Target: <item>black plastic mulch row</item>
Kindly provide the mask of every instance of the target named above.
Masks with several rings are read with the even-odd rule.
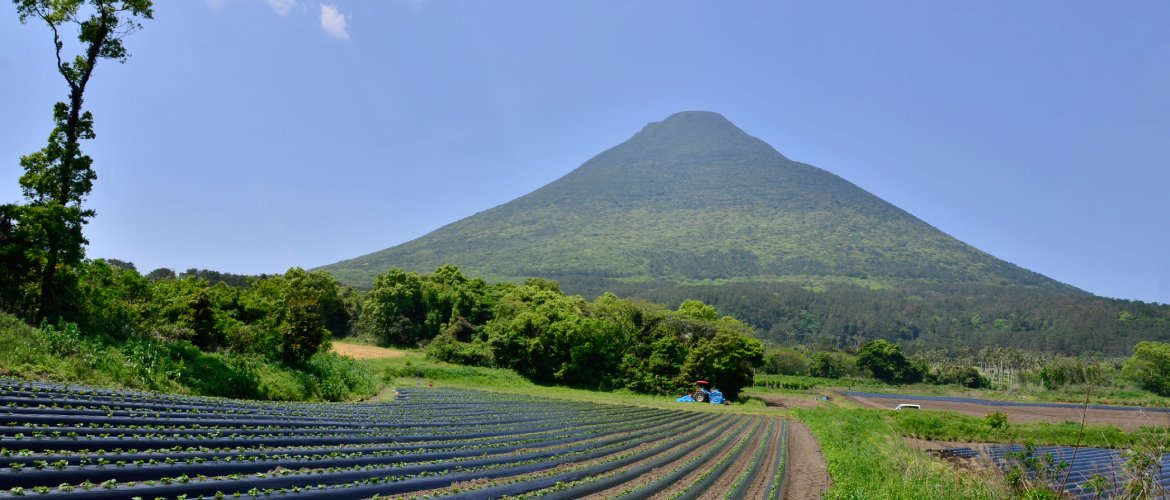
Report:
[[[479,445],[510,441],[529,441],[553,433],[562,433],[562,428],[533,433],[521,433],[500,437],[452,440],[444,439],[417,442],[410,445],[391,446],[377,445],[350,445],[342,448],[336,445],[315,448],[295,447],[263,448],[253,449],[238,447],[216,451],[187,451],[183,448],[175,447],[143,452],[117,449],[111,450],[83,450],[76,453],[34,453],[16,452],[0,456],[0,469],[9,467],[13,463],[31,464],[37,461],[54,462],[64,459],[72,462],[84,457],[93,462],[101,458],[113,463],[120,460],[130,463],[137,460],[158,460],[169,458],[174,460],[199,459],[207,460],[219,457],[261,457],[280,453],[305,455],[328,454],[339,450],[353,452],[399,451],[421,447],[430,448],[470,448]],[[631,412],[630,418],[623,419],[622,424],[627,425],[641,421],[658,421],[676,417],[673,413],[656,411],[652,412]],[[609,425],[611,421],[606,421],[593,426]],[[591,424],[580,424],[578,428],[589,427]]]
[[[403,477],[401,481],[367,485],[376,489],[348,488],[330,490],[329,498],[367,498],[375,494],[393,494],[445,487],[457,482],[483,478],[495,478],[531,473],[556,467],[569,462],[585,461],[633,448],[655,436],[667,436],[677,432],[679,423],[671,423],[666,430],[656,432],[648,430],[634,432],[629,435],[552,451],[544,451],[466,461],[334,471],[319,470],[303,474],[296,473],[272,477],[249,477],[233,480],[193,480],[180,484],[103,488],[50,493],[52,497],[81,498],[173,497],[182,494],[189,496],[209,496],[218,493],[246,492],[255,489],[260,492],[276,491],[282,488],[302,488],[333,484],[351,484],[376,478]],[[697,426],[698,418],[692,417],[685,422]],[[479,467],[496,467],[491,469],[460,471]],[[350,496],[351,491],[366,491],[358,495]]]
[[[77,467],[69,466],[58,469],[51,465],[43,469],[0,470],[0,490],[15,487],[30,488],[37,485],[80,484],[86,481],[97,483],[110,479],[121,482],[155,480],[165,477],[190,476],[219,476],[265,472],[281,467],[286,469],[347,467],[431,461],[504,454],[527,448],[555,446],[635,430],[627,422],[620,425],[603,426],[594,424],[590,431],[565,433],[536,442],[525,440],[513,443],[504,442],[494,447],[439,449],[416,447],[411,454],[366,454],[362,456],[335,457],[330,455],[275,457],[264,460],[238,460],[195,463],[165,463],[137,465],[133,464]],[[645,422],[646,427],[666,424],[668,420],[664,418]],[[400,447],[403,452],[410,448]]]

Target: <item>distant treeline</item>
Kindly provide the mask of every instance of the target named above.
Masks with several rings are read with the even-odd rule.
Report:
[[[677,310],[606,294],[591,302],[563,293],[555,281],[535,279],[521,283],[487,284],[484,280],[467,278],[456,266],[446,265],[427,275],[395,270],[379,275],[367,294],[341,285],[327,273],[292,269],[280,276],[243,276],[193,269],[181,274],[162,268],[141,276],[132,263],[116,260],[83,261],[71,272],[68,298],[55,316],[43,318],[41,326],[47,338],[76,337],[97,349],[148,342],[153,357],[175,374],[202,362],[196,352],[220,355],[221,372],[203,374],[218,377],[222,383],[195,389],[209,394],[254,397],[337,399],[352,393],[347,387],[365,381],[333,380],[350,370],[320,353],[331,338],[359,334],[383,344],[413,347],[426,346],[428,355],[438,360],[473,365],[509,368],[538,383],[664,394],[682,393],[699,379],[711,381],[731,399],[752,382],[753,370],[762,363],[764,348],[753,328],[698,301],[683,301]],[[263,375],[286,367],[307,372],[301,390],[272,390],[273,380]],[[4,298],[4,310],[33,322],[36,302],[15,294]],[[148,383],[147,388],[164,388],[162,379]],[[55,353],[66,356],[76,354],[77,348]]]
[[[554,280],[532,279],[521,284],[505,283],[490,285],[480,279],[468,279],[454,266],[444,265],[428,276],[394,269],[378,276],[362,304],[357,330],[392,345],[426,345],[428,355],[438,360],[473,365],[509,368],[538,383],[605,389],[625,389],[643,393],[674,394],[684,392],[700,378],[714,383],[728,398],[735,398],[742,387],[752,385],[754,370],[762,361],[764,349],[751,327],[729,316],[720,317],[714,308],[696,300],[683,301],[675,311],[657,305],[605,294],[592,301],[564,294]]]
[[[911,352],[935,349],[977,349],[987,346],[1011,347],[1032,352],[1059,355],[1099,354],[1109,357],[1128,356],[1137,341],[1170,341],[1170,306],[1095,297],[1087,294],[1070,294],[1029,287],[966,284],[962,285],[911,283],[889,288],[876,288],[832,282],[815,285],[791,283],[736,282],[708,285],[682,285],[666,282],[632,283],[584,278],[565,277],[560,280],[564,289],[589,296],[607,291],[670,305],[691,299],[701,300],[761,329],[760,338],[779,345],[807,344],[856,350],[867,341],[881,338],[893,340]]]

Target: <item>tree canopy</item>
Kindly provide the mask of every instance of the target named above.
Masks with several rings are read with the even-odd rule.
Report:
[[[22,276],[14,279],[30,279],[21,292],[35,296],[36,300],[15,300],[20,312],[34,321],[76,314],[76,269],[84,257],[85,240],[81,228],[94,214],[93,210],[84,208],[83,203],[96,178],[92,158],[81,152],[80,141],[95,138],[93,114],[83,110],[85,92],[100,59],[112,59],[122,62],[130,55],[122,40],[141,27],[138,19],[150,19],[153,13],[151,0],[14,0],[21,23],[35,18],[46,24],[52,34],[57,70],[68,86],[68,101],[54,104],[52,115],[54,126],[45,147],[19,159],[26,173],[19,179],[26,205],[4,207],[4,217],[10,227],[3,229],[4,253],[23,253],[12,262]],[[65,33],[73,29],[81,52],[71,58],[67,56]]]

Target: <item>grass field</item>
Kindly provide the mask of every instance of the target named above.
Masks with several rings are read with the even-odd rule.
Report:
[[[358,360],[361,364],[386,386],[422,386],[457,387],[504,393],[530,395],[578,401],[673,409],[685,409],[723,413],[749,413],[758,414],[768,411],[763,402],[756,399],[727,406],[676,402],[676,396],[660,396],[637,394],[626,391],[604,392],[556,386],[543,386],[532,383],[511,370],[457,365],[429,360],[421,350],[394,350],[395,354]],[[335,343],[346,349],[346,343]]]

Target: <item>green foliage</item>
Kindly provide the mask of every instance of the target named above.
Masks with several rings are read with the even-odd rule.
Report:
[[[498,366],[510,368],[538,383],[557,383],[569,385],[597,387],[605,382],[605,375],[616,370],[617,355],[613,328],[585,314],[585,303],[581,298],[526,285],[514,289],[501,299],[496,317],[486,324],[485,332]]]
[[[153,13],[151,0],[14,0],[21,23],[33,18],[45,22],[52,34],[58,72],[64,79],[69,91],[68,102],[57,102],[53,109],[54,126],[45,148],[21,157],[20,162],[25,171],[19,181],[27,203],[20,212],[6,211],[7,223],[20,226],[19,230],[5,230],[5,252],[20,251],[24,253],[23,259],[16,259],[17,268],[24,278],[33,278],[24,286],[35,291],[36,303],[21,303],[23,315],[37,323],[46,318],[53,320],[78,318],[75,270],[84,257],[82,226],[94,215],[94,211],[81,207],[96,177],[91,158],[81,152],[80,141],[95,138],[92,113],[82,110],[84,94],[98,61],[104,58],[123,61],[129,56],[122,42],[126,35],[141,27],[137,18],[150,19]],[[64,52],[66,46],[61,35],[74,29],[83,51],[71,60]]]
[[[1054,490],[1052,485],[1059,484],[1059,479],[1065,470],[1069,467],[1069,463],[1065,461],[1057,461],[1052,453],[1039,453],[1034,443],[1026,442],[1021,450],[1005,453],[1005,459],[1009,464],[1005,479],[1018,496],[1031,499],[1058,499],[1063,497],[1059,490]]]
[[[714,337],[700,341],[695,347],[691,349],[683,366],[682,375],[685,380],[707,379],[717,386],[728,399],[736,399],[742,388],[751,386],[753,382],[753,368],[763,362],[764,347],[758,340],[729,331],[720,331]]]
[[[315,379],[308,385],[311,393],[310,397],[301,399],[319,399],[327,401],[350,401],[368,398],[378,390],[378,384],[371,374],[352,359],[329,352],[319,352],[310,357],[306,373]]]
[[[855,375],[860,373],[855,357],[840,351],[819,351],[812,354],[810,358],[810,375],[817,377],[835,379],[851,375]]]
[[[1166,430],[1151,428],[1136,432],[1125,432],[1111,425],[1092,425],[1082,426],[1076,422],[1051,423],[1047,422],[1020,422],[1008,424],[1006,416],[1001,419],[995,412],[982,418],[964,415],[953,412],[924,409],[920,411],[906,412],[889,412],[889,417],[899,434],[921,439],[943,441],[1013,443],[1031,442],[1042,445],[1082,446],[1112,448],[1129,446],[1151,438],[1165,436]],[[1002,427],[992,427],[1001,423]]]
[[[1008,424],[1008,419],[1007,415],[999,411],[987,414],[984,418],[984,422],[993,430],[1005,429]]]
[[[920,451],[908,448],[892,423],[890,414],[915,412],[884,412],[873,410],[852,410],[840,408],[794,409],[794,414],[809,427],[816,437],[834,482],[824,498],[976,498],[985,499],[1006,497],[1006,489],[1004,485],[966,474],[931,459]]]
[[[283,275],[250,280],[244,288],[221,283],[211,286],[201,277],[148,279],[138,274],[131,263],[116,262],[117,267],[100,260],[81,262],[74,271],[78,322],[50,322],[34,336],[44,342],[43,346],[21,343],[13,348],[19,355],[0,366],[27,377],[167,391],[188,391],[200,394],[248,398],[305,399],[342,399],[373,392],[369,384],[355,378],[351,361],[318,361],[334,327],[338,334],[348,333],[350,309],[337,283],[325,273],[309,273],[295,267]]]
[[[923,377],[923,372],[921,366],[916,366],[902,354],[900,349],[897,345],[883,339],[879,339],[867,343],[859,349],[856,363],[859,368],[870,370],[877,379],[890,383],[914,383],[920,381]]]
[[[284,362],[294,365],[302,364],[319,351],[329,338],[329,333],[324,324],[320,310],[319,304],[311,299],[298,297],[291,300],[286,307],[287,311],[281,327],[280,335],[282,340],[281,353]]]
[[[661,306],[639,301],[623,300],[612,294],[605,294],[595,300],[590,307],[591,313],[614,326],[618,340],[623,345],[615,382],[611,385],[621,386],[636,392],[654,394],[673,394],[692,384],[688,381],[680,381],[679,371],[687,357],[687,342],[682,333],[687,322]]]
[[[495,365],[494,356],[490,345],[478,339],[473,342],[460,342],[455,335],[449,332],[444,332],[433,339],[426,347],[426,355],[428,359],[449,363],[472,366],[490,367]]]
[[[990,381],[980,373],[975,367],[952,364],[946,364],[941,366],[932,367],[926,372],[925,381],[929,383],[940,385],[956,385],[974,389],[990,387]]]
[[[363,361],[364,366],[370,371],[380,376],[383,383],[390,385],[417,384],[422,379],[439,382],[451,382],[466,386],[482,387],[517,388],[524,390],[534,387],[531,381],[508,369],[459,365],[427,359],[415,352],[408,352],[406,356],[399,358],[387,358]]]
[[[1125,461],[1121,464],[1123,481],[1119,498],[1130,499],[1141,499],[1165,497],[1167,491],[1165,485],[1160,482],[1161,463],[1167,450],[1166,439],[1159,440],[1146,440],[1121,453]]]
[[[718,313],[714,307],[706,304],[698,300],[690,299],[682,302],[678,309],[678,313],[683,316],[692,319],[702,321],[715,321],[718,317]]]
[[[1098,384],[1102,377],[1102,369],[1098,363],[1079,358],[1073,358],[1062,357],[1053,360],[1044,365],[1038,372],[1045,388],[1052,390],[1069,385],[1083,385]]]
[[[20,224],[21,217],[27,208],[16,204],[2,204],[0,208],[0,268],[5,270],[0,276],[0,311],[15,313],[34,310],[35,294],[31,288],[38,268],[30,232],[32,228]]]
[[[433,338],[449,325],[461,322],[482,326],[491,317],[495,299],[499,292],[479,279],[467,279],[456,266],[442,265],[431,275],[421,276],[416,273],[393,269],[376,277],[362,307],[362,328],[384,343],[405,346],[414,346]]]
[[[1108,357],[1130,355],[1132,346],[1143,339],[1170,342],[1170,306],[1079,295],[1070,295],[1028,288],[973,284],[950,284],[924,281],[854,280],[792,276],[767,280],[678,283],[660,280],[636,281],[565,279],[564,289],[587,295],[608,292],[671,305],[695,297],[761,329],[760,339],[776,345],[809,345],[849,348],[880,337],[897,343],[909,352],[939,349],[955,352],[986,347],[1011,348],[1033,352],[1066,355],[1099,354]],[[974,327],[968,320],[976,314],[984,318],[985,327]],[[1123,309],[1131,312],[1128,321],[1119,321],[1116,314]]]
[[[783,347],[768,349],[765,354],[762,369],[763,373],[782,375],[792,375],[801,376],[811,374],[812,359],[804,353],[795,349]]]
[[[1124,363],[1122,370],[1123,375],[1145,389],[1163,396],[1170,396],[1170,344],[1158,342],[1139,342],[1134,348],[1132,356]]]

